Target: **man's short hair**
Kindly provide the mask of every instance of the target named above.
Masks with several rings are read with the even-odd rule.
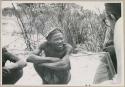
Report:
[[[54,34],[59,33],[64,33],[60,30],[62,29],[56,28],[54,30],[50,32],[46,38],[47,40],[51,38]]]
[[[106,12],[109,12],[115,16],[116,20],[118,20],[121,16],[121,3],[105,3]]]

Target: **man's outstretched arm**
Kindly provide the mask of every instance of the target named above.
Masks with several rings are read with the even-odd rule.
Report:
[[[33,54],[32,54],[27,58],[27,62],[30,62],[36,64],[41,64],[47,62],[56,62],[60,60],[59,58],[47,57],[38,56]]]
[[[47,62],[56,62],[60,60],[59,58],[47,57],[43,57],[38,55],[42,52],[42,51],[44,48],[46,44],[46,42],[45,42],[41,44],[37,49],[32,52],[31,53],[27,59],[27,62],[29,62],[37,64],[42,63],[40,64]]]

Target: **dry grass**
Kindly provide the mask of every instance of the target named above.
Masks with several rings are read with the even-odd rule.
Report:
[[[53,4],[55,3],[47,4],[43,3],[39,4],[35,4],[31,3],[27,4],[25,3],[21,3],[23,4],[18,4],[18,8],[20,8],[21,9],[16,9],[16,13],[18,13],[23,25],[24,25],[23,30],[24,28],[26,32],[22,33],[22,36],[24,33],[28,36],[23,38],[26,39],[27,39],[28,44],[26,45],[29,46],[29,43],[32,49],[36,46],[37,41],[33,38],[33,34],[37,34],[38,35],[37,40],[39,40],[39,33],[45,33],[46,30],[44,29],[51,27],[51,23],[55,23],[55,25],[61,26],[61,28],[64,32],[65,37],[67,42],[71,44],[74,48],[77,48],[79,44],[81,46],[78,48],[89,51],[96,52],[102,51],[102,47],[105,35],[106,28],[102,21],[105,16],[104,14],[97,15],[97,14],[89,10],[83,8],[77,5],[72,3],[68,4],[61,3]],[[46,25],[47,20],[48,21],[51,21],[50,24]],[[13,9],[12,11],[14,11]]]

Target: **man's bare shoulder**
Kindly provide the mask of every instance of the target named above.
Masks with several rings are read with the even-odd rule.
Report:
[[[39,49],[44,49],[47,45],[47,41],[42,42],[39,46]]]
[[[66,47],[71,48],[73,47],[68,43],[64,43]]]
[[[73,48],[69,43],[65,43],[65,45],[67,52],[70,52],[71,53],[73,49]]]

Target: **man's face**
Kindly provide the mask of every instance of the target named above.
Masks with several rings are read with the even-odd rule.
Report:
[[[55,47],[53,48],[56,48],[58,50],[62,50],[63,49],[64,39],[63,34],[61,33],[57,33],[53,35],[52,34],[51,40],[50,38],[49,43],[53,44],[51,45]]]

